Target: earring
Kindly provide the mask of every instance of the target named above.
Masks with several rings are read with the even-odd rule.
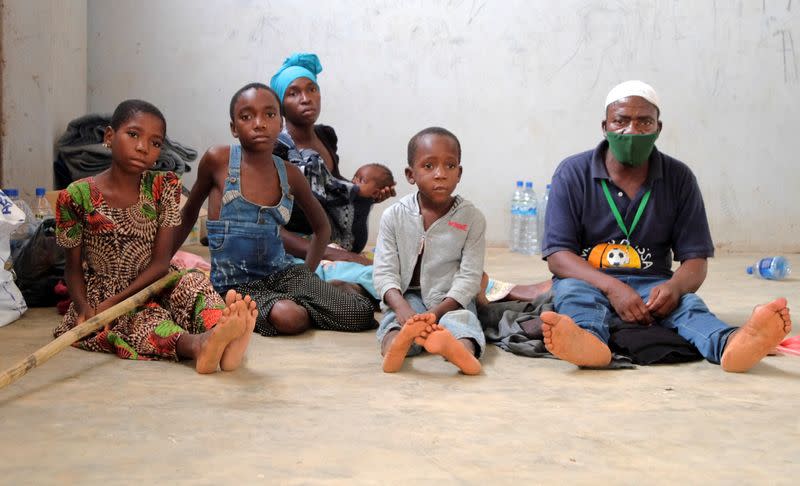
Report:
[[[111,144],[109,142],[105,142],[102,144],[105,148],[110,149],[111,149]]]

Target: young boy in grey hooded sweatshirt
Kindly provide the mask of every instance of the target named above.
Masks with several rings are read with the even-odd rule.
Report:
[[[418,354],[424,349],[431,353],[442,355],[466,374],[479,374],[481,366],[478,360],[485,347],[485,338],[477,317],[474,299],[480,288],[485,252],[485,219],[481,212],[467,200],[453,194],[462,174],[460,142],[452,133],[440,127],[430,127],[416,134],[408,143],[408,164],[405,173],[408,182],[418,186],[418,191],[404,197],[385,211],[382,215],[374,264],[374,285],[378,293],[385,316],[376,332],[384,359],[383,366],[384,372],[395,372],[401,368],[405,357]]]

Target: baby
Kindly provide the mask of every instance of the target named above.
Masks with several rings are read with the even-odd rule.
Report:
[[[390,188],[396,184],[391,170],[383,164],[375,163],[362,165],[356,172],[352,180],[353,184],[359,185],[359,197],[353,201],[353,220],[351,229],[353,237],[353,252],[360,252],[366,245],[369,236],[368,227],[368,221],[369,213],[377,195],[385,188]]]

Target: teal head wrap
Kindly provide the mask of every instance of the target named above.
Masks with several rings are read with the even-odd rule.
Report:
[[[284,94],[289,85],[297,78],[305,77],[317,84],[316,75],[322,71],[322,67],[317,55],[312,53],[295,53],[286,59],[281,67],[271,79],[270,84],[271,88],[278,94],[281,104],[283,104]]]

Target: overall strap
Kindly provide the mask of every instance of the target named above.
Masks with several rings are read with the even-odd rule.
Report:
[[[228,166],[228,175],[225,180],[225,185],[222,197],[222,205],[221,203],[222,209],[231,201],[241,194],[240,181],[241,145],[231,145]]]
[[[229,182],[236,183],[238,186],[240,175],[241,151],[241,146],[237,144],[238,145],[230,145],[230,152],[228,164],[228,168]]]
[[[284,161],[279,157],[273,154],[273,161],[277,169],[283,197],[289,197],[290,193],[290,187],[288,182],[288,178]]]

